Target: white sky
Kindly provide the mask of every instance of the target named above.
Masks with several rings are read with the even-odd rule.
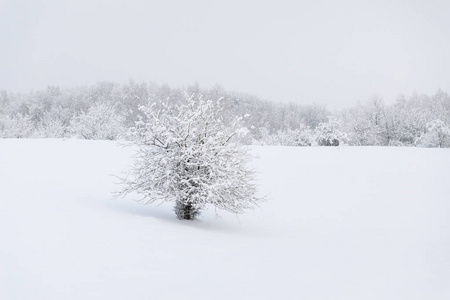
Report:
[[[17,92],[42,89],[50,85],[68,87],[108,80],[125,83],[129,80],[167,83],[172,86],[184,86],[197,82],[202,86],[210,87],[220,83],[225,89],[251,93],[274,101],[326,104],[331,109],[351,106],[376,94],[391,102],[401,93],[408,95],[414,92],[431,94],[441,89],[450,93],[450,1],[361,1],[264,1],[230,0],[224,1],[140,0],[0,0],[0,89]]]

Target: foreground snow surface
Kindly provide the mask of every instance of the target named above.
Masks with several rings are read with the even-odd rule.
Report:
[[[114,175],[120,175],[132,162],[132,149],[120,146],[114,142],[67,140],[0,140],[0,299],[286,299],[450,299],[450,149],[389,148],[367,147],[314,148],[252,147],[261,195],[269,195],[261,207],[238,217],[224,212],[217,219],[213,209],[204,213],[197,221],[177,221],[171,204],[143,206],[133,201],[137,195],[116,199],[111,192],[119,190]]]

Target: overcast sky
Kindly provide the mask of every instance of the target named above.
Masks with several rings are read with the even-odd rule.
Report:
[[[251,93],[275,101],[325,104],[331,109],[351,106],[376,94],[391,102],[401,93],[408,95],[414,92],[431,94],[440,89],[450,93],[450,1],[360,1],[263,1],[230,0],[224,1],[140,0],[0,0],[0,89],[17,92],[44,89],[49,85],[68,87],[104,81],[125,83],[129,80],[165,83],[175,87],[188,85],[196,82],[205,87],[221,84],[225,89]]]

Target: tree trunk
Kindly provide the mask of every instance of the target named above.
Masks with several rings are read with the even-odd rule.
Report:
[[[199,210],[194,207],[190,202],[186,203],[181,201],[177,201],[174,209],[178,219],[183,220],[191,220],[195,219],[196,216],[200,214]]]

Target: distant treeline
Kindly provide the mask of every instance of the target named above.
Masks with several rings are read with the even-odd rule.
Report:
[[[271,145],[304,146],[318,145],[322,146],[351,145],[450,147],[450,98],[447,93],[440,91],[431,96],[415,94],[409,97],[399,97],[394,105],[386,105],[380,97],[375,97],[353,107],[332,114],[323,106],[274,103],[249,94],[227,91],[218,86],[210,89],[205,89],[195,85],[184,88],[172,88],[166,85],[129,82],[125,85],[111,82],[100,82],[94,85],[62,89],[58,87],[49,87],[45,90],[27,93],[13,93],[6,91],[0,91],[0,138],[55,138],[72,137],[88,139],[126,139],[128,128],[132,127],[139,118],[146,118],[140,112],[139,107],[163,100],[176,104],[188,94],[200,94],[206,98],[214,100],[222,98],[225,116],[248,115],[243,120],[249,132],[242,142],[248,144]]]

